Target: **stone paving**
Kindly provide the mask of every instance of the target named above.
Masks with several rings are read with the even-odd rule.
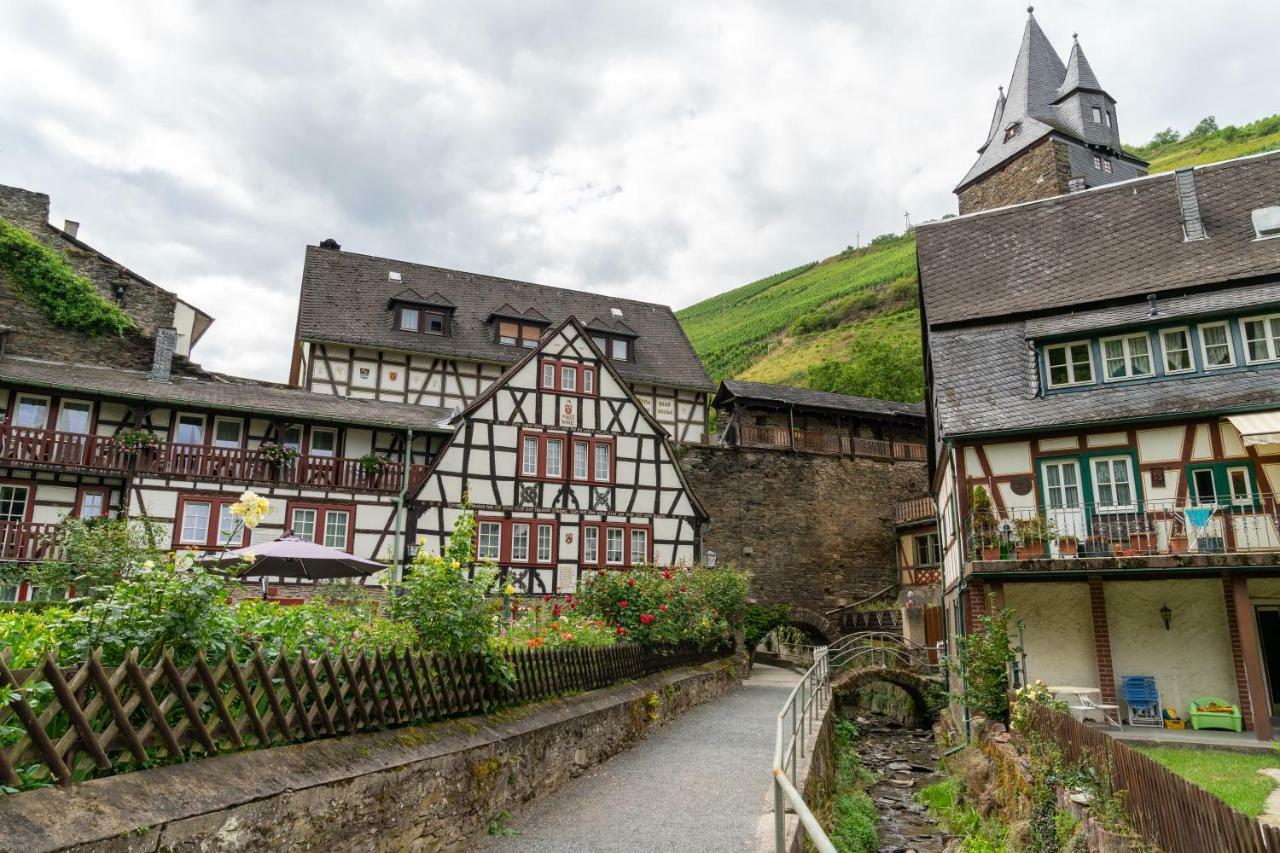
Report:
[[[549,797],[536,802],[507,822],[507,827],[521,835],[486,837],[477,849],[513,853],[644,853],[651,851],[741,851],[754,849],[758,825],[767,802],[777,712],[800,676],[788,670],[756,664],[749,680],[729,694],[695,709],[641,741],[630,750],[590,770]]]

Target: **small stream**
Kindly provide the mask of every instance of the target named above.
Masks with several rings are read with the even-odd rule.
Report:
[[[857,745],[861,764],[877,776],[879,781],[867,790],[879,811],[879,850],[883,853],[941,853],[947,837],[944,830],[914,798],[917,792],[940,779],[939,758],[931,730],[911,727],[883,715],[855,712],[848,715],[857,726],[861,735]]]

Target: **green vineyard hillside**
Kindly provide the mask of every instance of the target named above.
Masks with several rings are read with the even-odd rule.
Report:
[[[826,260],[804,264],[714,296],[676,313],[713,380],[732,377],[911,402],[921,401],[924,393],[920,343],[914,235],[884,235],[862,249],[850,248]],[[1245,125],[1219,127],[1210,116],[1184,136],[1169,128],[1146,145],[1129,149],[1151,162],[1151,174],[1280,148],[1280,114]]]

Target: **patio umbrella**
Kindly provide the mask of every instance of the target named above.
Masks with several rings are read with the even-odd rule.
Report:
[[[289,531],[277,539],[205,558],[200,561],[210,565],[229,565],[241,562],[252,554],[252,564],[246,569],[239,572],[238,577],[277,577],[288,579],[329,580],[327,579],[366,577],[385,568],[384,563],[359,557],[302,539]]]

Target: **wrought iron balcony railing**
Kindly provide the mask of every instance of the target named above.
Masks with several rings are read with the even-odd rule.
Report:
[[[1207,501],[1192,498],[1145,500],[1122,506],[1094,503],[1057,507],[1010,509],[998,514],[993,511],[971,513],[964,523],[966,561],[1073,559],[1091,557],[1128,557],[1217,554],[1280,551],[1280,504],[1273,494],[1252,494]]]

